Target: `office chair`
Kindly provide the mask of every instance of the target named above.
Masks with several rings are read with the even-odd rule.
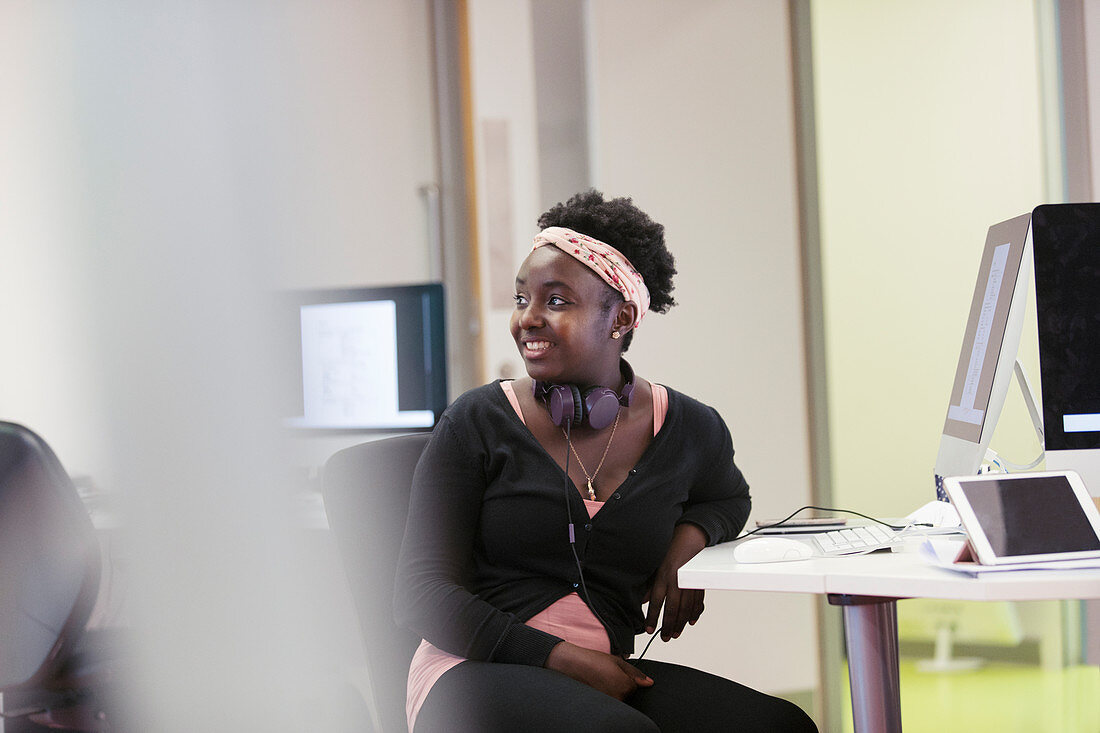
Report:
[[[420,640],[419,636],[395,623],[393,613],[393,594],[396,569],[407,517],[409,497],[414,469],[430,433],[417,433],[378,440],[339,451],[326,462],[323,471],[323,495],[328,521],[344,564],[348,582],[361,627],[370,685],[370,704],[383,733],[404,733],[407,729],[405,714],[406,684],[409,665]]]
[[[5,731],[40,730],[47,728],[92,731],[110,731],[110,723],[97,698],[105,676],[105,669],[84,651],[86,627],[98,594],[101,566],[100,548],[90,518],[66,472],[48,444],[31,430],[14,423],[0,422],[0,690],[4,695]]]

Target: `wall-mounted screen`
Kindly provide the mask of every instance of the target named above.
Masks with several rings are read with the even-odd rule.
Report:
[[[446,350],[443,289],[441,284],[303,291],[290,293],[284,315],[296,349],[291,376],[296,386],[287,388],[295,401],[287,408],[287,426],[310,429],[377,431],[403,431],[432,428],[447,404]]]

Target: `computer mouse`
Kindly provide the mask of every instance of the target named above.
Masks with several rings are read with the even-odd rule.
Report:
[[[938,500],[934,500],[920,507],[905,518],[907,522],[920,525],[927,525],[935,528],[946,527],[958,527],[961,523],[957,510],[952,504]]]
[[[740,563],[762,563],[790,561],[808,559],[814,557],[815,553],[812,547],[805,543],[795,539],[772,537],[762,537],[745,541],[737,545],[733,552],[735,560]]]

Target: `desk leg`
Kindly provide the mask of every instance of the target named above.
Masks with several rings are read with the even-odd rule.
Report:
[[[843,607],[845,632],[853,712],[855,733],[901,732],[901,723],[896,604],[896,599],[888,598],[829,594],[829,603]]]

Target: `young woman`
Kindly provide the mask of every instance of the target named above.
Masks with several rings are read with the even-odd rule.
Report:
[[[608,200],[591,190],[552,208],[540,218],[535,247],[517,272],[511,332],[526,366],[527,378],[492,383],[463,394],[445,411],[417,467],[398,577],[396,615],[424,638],[410,669],[407,707],[410,731],[594,731],[814,731],[813,721],[794,705],[695,669],[648,660],[629,661],[637,633],[660,631],[664,641],[677,636],[703,612],[703,592],[679,589],[675,571],[705,546],[736,537],[751,508],[748,485],[734,462],[730,432],[713,408],[633,374],[623,355],[648,309],[664,313],[672,304],[674,260],[665,246],[663,229],[625,198]]]

